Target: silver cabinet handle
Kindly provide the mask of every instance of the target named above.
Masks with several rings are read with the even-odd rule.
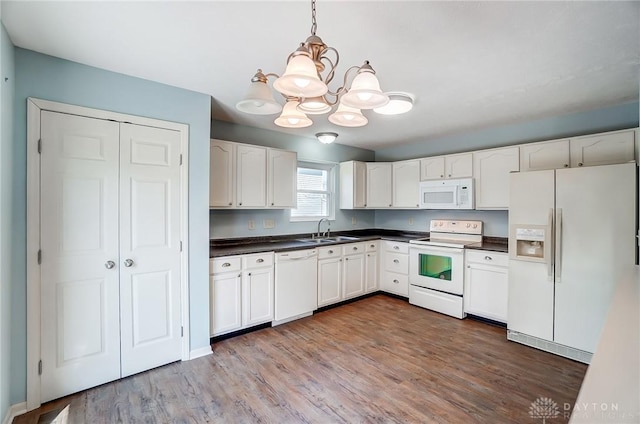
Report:
[[[394,279],[393,282],[397,284],[399,284],[399,281],[396,279]]]
[[[329,254],[333,254],[335,252],[333,250],[329,250],[328,252]]]
[[[399,264],[399,260],[398,259],[394,259],[394,261],[393,261],[395,264]]]
[[[228,205],[231,206],[232,206],[232,202],[229,202]]]
[[[569,165],[565,163],[563,166],[565,167],[563,168],[568,168],[569,166]]]
[[[345,258],[345,261],[348,261],[349,258],[347,258],[349,257]]]
[[[579,162],[581,163],[578,163],[579,168],[580,167],[583,166],[583,163]]]
[[[110,260],[105,263],[105,267],[108,269],[113,269],[115,266],[115,262]]]
[[[353,247],[353,250],[358,250],[358,247]]]
[[[229,263],[224,263],[223,262],[222,267],[228,267],[232,265]]]
[[[485,256],[484,258],[485,260],[489,260],[489,261],[493,260],[493,258],[489,256]]]
[[[439,176],[442,178],[445,176],[442,174]]]
[[[395,246],[393,247],[395,250],[399,250],[399,246]]]
[[[448,177],[451,177],[452,175],[453,174],[448,174]]]
[[[255,261],[258,263],[263,263],[264,261],[264,259],[260,258]]]
[[[373,248],[376,246],[373,244],[371,244],[370,247]]]
[[[134,263],[134,261],[130,259],[126,259],[124,262],[125,267],[132,267]]]

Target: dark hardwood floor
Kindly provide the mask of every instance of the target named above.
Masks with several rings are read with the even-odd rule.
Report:
[[[274,328],[265,329],[213,344],[213,355],[186,362],[172,364],[95,388],[46,404],[42,408],[16,418],[14,424],[37,423],[42,414],[67,407],[68,423],[363,423],[537,423],[529,414],[530,405],[540,397],[549,398],[556,402],[562,414],[553,423],[568,421],[563,415],[564,404],[574,404],[586,369],[586,365],[507,341],[505,329],[470,320],[459,320],[409,305],[406,301],[382,295],[377,295]],[[50,422],[43,416],[40,424]]]

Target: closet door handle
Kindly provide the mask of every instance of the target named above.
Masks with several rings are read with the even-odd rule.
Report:
[[[132,267],[134,265],[134,261],[130,259],[126,259],[124,262],[125,267]]]

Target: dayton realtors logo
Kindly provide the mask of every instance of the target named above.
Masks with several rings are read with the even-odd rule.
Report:
[[[539,397],[533,402],[531,404],[529,408],[529,414],[531,418],[536,419],[542,419],[542,423],[546,424],[546,420],[558,417],[560,415],[560,411],[557,403],[550,398],[543,397]]]

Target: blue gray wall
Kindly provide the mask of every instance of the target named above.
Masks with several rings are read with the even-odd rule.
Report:
[[[19,271],[12,260],[11,231],[12,227],[13,193],[12,175],[14,171],[13,166],[13,113],[15,90],[14,48],[3,25],[0,23],[0,418],[5,417],[7,410],[12,403],[10,399],[11,375],[10,347],[12,343],[11,332],[13,328],[11,318],[12,275]]]
[[[391,161],[478,150],[537,141],[550,140],[566,137],[637,127],[639,116],[639,102],[630,103],[584,112],[564,115],[503,126],[488,128],[466,133],[442,137],[425,139],[421,142],[380,149],[375,152],[376,161]]]
[[[299,160],[319,161],[333,163],[351,160],[374,161],[374,151],[336,144],[325,145],[313,139],[214,120],[211,126],[211,138],[215,138],[288,150],[297,152]],[[290,210],[210,210],[210,238],[248,237],[270,235],[311,233],[317,231],[317,222],[289,222]],[[337,207],[335,221],[330,222],[332,231],[367,228],[374,227],[374,211],[353,211],[341,210]],[[263,222],[266,218],[275,221],[275,229],[264,229]],[[255,230],[248,230],[248,220],[255,220]],[[336,168],[336,190],[338,182],[338,172]]]
[[[208,195],[209,167],[210,96],[95,68],[37,53],[32,51],[15,48],[16,85],[15,110],[15,142],[13,159],[14,215],[11,239],[14,256],[12,327],[16,330],[11,339],[11,365],[12,369],[10,402],[14,404],[25,400],[26,394],[26,277],[25,273],[26,229],[25,217],[26,203],[26,98],[32,97],[88,107],[188,124],[190,133],[189,142],[189,200],[190,298],[191,350],[209,345],[208,268]]]

